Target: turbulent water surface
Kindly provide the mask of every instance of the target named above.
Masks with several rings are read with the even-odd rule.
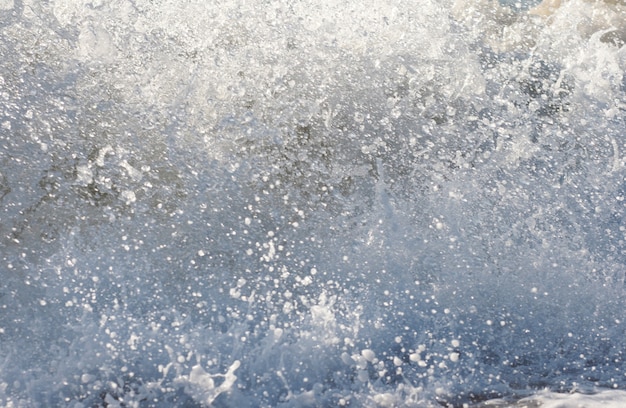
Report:
[[[145,407],[470,406],[488,403],[498,406],[623,406],[626,402],[626,222],[626,4],[571,0],[548,16],[527,12],[536,3],[434,0],[293,1],[289,0],[6,0],[0,1],[0,405],[8,407]]]

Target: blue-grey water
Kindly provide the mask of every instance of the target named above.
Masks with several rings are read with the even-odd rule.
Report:
[[[8,407],[152,407],[465,406],[496,398],[510,401],[542,392],[603,394],[603,389],[626,390],[625,336],[626,210],[626,32],[623,6],[573,0],[547,18],[527,14],[530,3],[502,5],[478,1],[330,1],[17,0],[0,2],[0,405]],[[623,394],[610,394],[617,405],[626,400]]]

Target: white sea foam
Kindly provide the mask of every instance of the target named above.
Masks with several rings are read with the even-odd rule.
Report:
[[[623,407],[626,400],[626,393],[621,390],[601,390],[595,393],[590,394],[576,393],[578,392],[567,393],[540,392],[535,395],[513,402],[500,399],[487,401],[477,406],[485,408],[489,407],[498,408],[531,408],[533,407],[542,408],[616,408]]]

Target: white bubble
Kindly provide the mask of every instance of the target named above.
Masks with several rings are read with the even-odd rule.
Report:
[[[375,358],[375,354],[373,350],[369,349],[363,349],[361,352],[361,354],[367,361],[372,362],[373,362]]]
[[[85,373],[81,375],[81,382],[85,384],[89,383],[95,380],[96,377],[94,375]]]

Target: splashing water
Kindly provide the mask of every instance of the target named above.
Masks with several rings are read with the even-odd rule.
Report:
[[[545,16],[527,12],[537,2],[429,1],[188,1],[12,0],[0,4],[0,404],[11,407],[328,406],[468,406],[499,397],[490,403],[550,406],[624,404],[626,384],[625,345],[626,51],[624,3],[571,0]]]

